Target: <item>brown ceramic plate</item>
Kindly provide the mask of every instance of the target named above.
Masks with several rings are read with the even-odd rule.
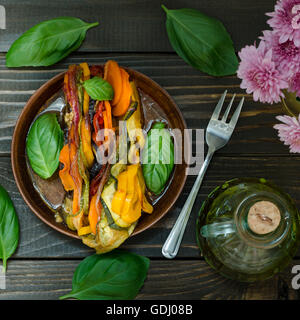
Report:
[[[25,154],[26,137],[31,124],[36,115],[44,104],[49,99],[62,88],[63,84],[64,73],[61,73],[50,80],[37,90],[29,100],[20,115],[14,131],[12,143],[12,168],[15,179],[20,192],[26,203],[39,218],[51,227],[60,232],[74,238],[79,238],[76,232],[72,231],[63,223],[56,223],[54,214],[43,201],[35,189],[29,174],[27,170]],[[183,117],[178,107],[168,93],[155,82],[148,77],[132,69],[126,68],[127,71],[135,81],[138,88],[151,97],[157,103],[167,116],[170,128],[178,128],[183,132],[186,127]],[[176,164],[174,170],[173,177],[169,186],[165,193],[154,206],[154,210],[152,214],[143,214],[138,223],[133,234],[137,234],[147,229],[163,217],[171,208],[177,199],[181,192],[186,180],[186,164]],[[182,160],[185,151],[182,148]]]

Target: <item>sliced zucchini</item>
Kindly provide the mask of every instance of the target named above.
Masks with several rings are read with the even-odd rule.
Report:
[[[108,224],[109,227],[116,230],[127,230],[127,228],[125,227],[121,227],[115,223],[115,222],[112,216],[108,207],[103,199],[104,198],[100,198],[105,214]]]
[[[120,132],[118,148],[118,155],[117,153],[118,161],[119,163],[126,164],[127,162],[127,136],[126,121],[120,121],[119,124],[119,128]]]
[[[132,106],[135,106],[135,108],[130,108],[126,117],[126,126],[128,137],[129,142],[128,153],[128,159],[129,163],[135,163],[139,162],[139,149],[143,148],[145,144],[145,138],[144,133],[142,129],[142,121],[141,104],[139,94],[136,87],[134,82],[130,82],[133,94],[132,98],[133,100]]]
[[[117,178],[117,177],[120,173],[126,169],[126,164],[121,163],[118,163],[114,164],[111,168],[111,175],[116,178]]]
[[[131,143],[134,143],[137,137],[138,139],[141,134],[142,126],[140,117],[139,116],[140,112],[139,114],[138,110],[134,112],[133,113],[130,118],[126,121],[126,125],[128,137]]]
[[[74,215],[73,216],[72,210],[73,200],[67,197],[65,197],[64,203],[63,203],[61,212],[64,220],[68,227],[70,229],[75,231],[76,229],[76,227],[74,225],[74,218],[81,213],[80,212],[80,211]]]
[[[127,121],[137,109],[138,105],[138,102],[134,102],[136,101],[132,102],[124,116],[123,121]]]
[[[137,149],[135,144],[134,143],[129,147],[128,156],[128,162],[131,164],[136,164],[140,162],[139,150]]]
[[[103,187],[105,188],[105,186],[108,186],[113,183],[114,183],[115,190],[116,188],[117,190],[117,186],[118,180],[112,175],[110,175],[107,182],[106,181],[106,185]]]

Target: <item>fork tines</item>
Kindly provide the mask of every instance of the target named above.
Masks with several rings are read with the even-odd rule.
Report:
[[[224,103],[227,92],[227,90],[225,90],[218,102],[216,107],[212,115],[211,119],[214,120],[218,120],[222,107]],[[244,102],[244,97],[242,97],[241,102],[240,100],[239,104],[231,118],[229,125],[234,126],[236,124]],[[225,111],[221,121],[225,123],[227,119],[231,109],[233,102],[235,98],[236,94],[234,94]]]

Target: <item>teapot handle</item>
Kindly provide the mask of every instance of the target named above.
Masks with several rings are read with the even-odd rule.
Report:
[[[206,238],[213,237],[213,238],[219,235],[224,235],[234,233],[236,232],[236,227],[234,221],[228,220],[230,221],[214,223],[205,225],[201,227],[200,232],[201,236]]]

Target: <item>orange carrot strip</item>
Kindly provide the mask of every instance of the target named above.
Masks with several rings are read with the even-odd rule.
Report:
[[[108,129],[108,126],[107,113],[106,111],[103,111],[104,128],[107,129]]]
[[[108,60],[105,65],[104,70],[104,80],[108,81],[111,85],[113,87],[114,93],[114,97],[112,101],[113,106],[114,105],[118,103],[120,99],[122,92],[122,83],[123,83],[121,74],[119,66],[117,62],[112,60]]]
[[[68,191],[73,190],[74,188],[74,183],[72,178],[69,172],[70,168],[70,161],[69,146],[67,145],[65,145],[62,149],[60,153],[59,160],[64,166],[63,169],[60,170],[59,173],[60,178],[65,190]]]
[[[125,114],[129,106],[131,97],[132,95],[132,89],[129,80],[129,75],[124,69],[120,68],[122,77],[123,87],[122,94],[120,99],[118,103],[114,106],[112,110],[112,114],[115,116],[121,116]]]
[[[75,214],[79,211],[80,207],[80,202],[82,183],[82,179],[79,173],[78,160],[75,143],[71,142],[70,144],[64,146],[60,154],[59,161],[64,164],[64,168],[58,172],[63,185],[66,191],[74,190],[73,203],[73,214]],[[72,136],[73,131],[71,127],[71,129],[70,136]]]
[[[104,101],[105,109],[106,109],[107,121],[107,127],[110,129],[112,129],[112,121],[111,106],[109,102],[110,101]]]
[[[97,198],[97,192],[92,198],[90,202],[90,205],[88,218],[91,229],[91,232],[94,234],[96,234],[96,228],[99,218],[99,217],[96,206]]]

